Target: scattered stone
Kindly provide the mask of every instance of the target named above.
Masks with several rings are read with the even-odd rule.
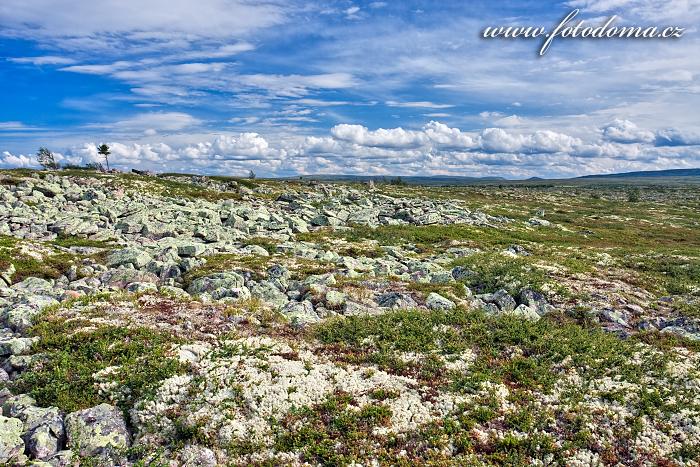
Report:
[[[448,310],[453,308],[457,305],[454,302],[434,292],[429,294],[426,300],[426,305],[429,309],[434,310]]]
[[[408,294],[397,292],[388,292],[377,297],[376,302],[380,307],[396,309],[403,309],[414,308],[418,306],[417,302]]]
[[[487,303],[491,303],[496,305],[499,310],[507,312],[514,310],[516,306],[516,302],[510,294],[506,290],[502,289],[494,293],[490,294],[485,294],[477,295],[477,297]]]
[[[0,415],[0,462],[5,463],[18,462],[22,460],[24,448],[24,442],[21,437],[23,430],[23,423],[18,419],[14,418],[10,418]]]
[[[198,295],[206,292],[210,293],[220,289],[238,289],[244,286],[244,278],[240,274],[233,272],[222,272],[195,279],[188,288],[188,292],[192,295]]]
[[[107,266],[111,268],[127,265],[131,265],[137,269],[139,269],[143,267],[151,261],[151,258],[149,254],[143,250],[135,248],[128,248],[119,250],[111,254],[107,259]]]
[[[102,404],[95,407],[68,414],[65,419],[65,424],[69,448],[82,456],[95,456],[118,460],[121,456],[121,451],[129,447],[129,434],[121,411],[116,407],[106,404]]]
[[[310,301],[306,300],[301,302],[289,302],[281,311],[281,313],[288,318],[291,323],[301,325],[318,322],[320,319],[314,309],[313,305]]]

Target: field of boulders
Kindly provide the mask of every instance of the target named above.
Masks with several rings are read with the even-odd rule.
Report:
[[[17,465],[572,465],[700,465],[700,185],[635,188],[640,201],[630,201],[623,186],[526,186],[426,187],[238,179],[177,175],[103,174],[85,171],[4,171],[0,179],[0,464]]]

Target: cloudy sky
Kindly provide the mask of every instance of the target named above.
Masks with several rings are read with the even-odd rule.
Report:
[[[0,167],[31,166],[38,146],[49,146],[65,164],[98,160],[95,145],[106,141],[113,149],[111,164],[116,167],[241,175],[252,169],[260,176],[322,173],[416,175],[445,174],[475,176],[499,175],[511,178],[560,177],[635,170],[700,167],[700,42],[696,25],[700,19],[700,0],[433,1],[157,0],[1,0],[0,11]],[[593,27],[618,14],[617,25],[686,27],[683,37],[675,40],[603,40],[557,39],[543,58],[538,56],[541,39],[480,39],[484,27],[513,25],[553,27],[574,8],[581,9],[580,17]]]

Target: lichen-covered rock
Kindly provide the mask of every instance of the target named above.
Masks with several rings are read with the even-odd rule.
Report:
[[[245,282],[244,277],[235,272],[222,272],[195,279],[188,288],[188,292],[193,295],[213,292],[219,289],[234,289],[243,287]]]
[[[306,300],[301,302],[289,302],[280,312],[289,319],[291,323],[300,325],[318,322],[320,319],[318,315],[314,310],[313,304],[310,301]]]
[[[163,295],[169,296],[180,299],[186,299],[190,298],[190,294],[181,288],[172,286],[161,286],[158,291]]]
[[[412,308],[417,306],[417,303],[409,294],[397,292],[388,292],[377,297],[376,302],[380,307],[397,309],[406,308]]]
[[[1,317],[3,322],[8,326],[14,330],[20,332],[30,327],[35,317],[40,314],[41,309],[24,304],[19,304],[14,306],[6,308]]]
[[[20,419],[10,418],[0,415],[0,463],[9,463],[12,461],[18,461],[23,454],[24,448],[24,442],[21,437],[23,430],[23,424]]]
[[[454,302],[434,292],[429,294],[426,300],[426,305],[429,309],[434,310],[448,310],[453,308],[457,305]]]
[[[213,467],[219,464],[218,463],[215,454],[211,449],[202,446],[194,445],[187,445],[181,452],[179,456],[179,464],[186,467]]]
[[[30,406],[25,408],[18,413],[18,418],[24,422],[24,437],[27,449],[32,456],[37,459],[46,459],[59,451],[65,440],[65,433],[62,415],[56,407],[44,408]]]
[[[507,312],[531,321],[538,321],[540,318],[540,316],[534,308],[527,306],[523,304],[519,304],[512,312]]]
[[[517,304],[514,298],[505,290],[501,289],[491,294],[484,294],[477,296],[485,302],[494,304],[498,307],[500,311],[504,311],[506,312],[514,310]]]
[[[151,256],[143,250],[135,248],[127,248],[113,252],[107,259],[107,267],[116,267],[124,265],[132,265],[138,269],[144,267],[151,260]]]
[[[332,309],[336,309],[341,308],[345,304],[346,300],[346,295],[341,292],[333,290],[328,290],[325,295],[325,302],[328,307]]]
[[[36,277],[28,277],[28,278],[20,282],[13,285],[12,288],[15,290],[21,291],[28,294],[35,295],[42,295],[47,292],[50,295],[53,288],[53,284],[49,281]]]
[[[148,282],[157,284],[158,278],[154,273],[132,269],[121,268],[119,269],[112,269],[104,273],[101,277],[101,281],[105,287],[120,289],[126,288],[129,284],[136,283],[144,283]]]
[[[0,338],[0,357],[6,357],[12,355],[25,355],[30,351],[33,344],[38,338],[12,337],[10,338]]]
[[[155,283],[149,282],[134,282],[129,284],[126,288],[127,291],[135,293],[155,292],[159,291]]]
[[[118,408],[107,404],[102,404],[95,407],[71,413],[65,417],[65,425],[68,441],[68,447],[82,456],[90,456],[109,457],[114,459],[119,457],[119,451],[128,447],[130,438],[123,415]]]
[[[179,256],[184,257],[196,257],[202,255],[206,250],[205,245],[201,243],[191,242],[185,242],[177,245],[177,251]]]

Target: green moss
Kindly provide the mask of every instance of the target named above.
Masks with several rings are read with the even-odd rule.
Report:
[[[505,382],[515,387],[537,388],[546,392],[553,390],[556,374],[555,367],[568,358],[572,366],[585,368],[584,379],[592,379],[612,374],[623,375],[633,381],[640,380],[645,371],[662,371],[663,362],[652,358],[642,366],[631,364],[630,360],[635,351],[634,343],[621,340],[600,330],[584,328],[575,324],[563,323],[545,318],[535,323],[510,316],[488,316],[480,312],[457,308],[447,311],[402,310],[371,317],[351,317],[328,320],[315,328],[314,337],[326,346],[326,352],[341,360],[356,363],[373,363],[390,372],[419,378],[430,384],[445,384],[454,391],[471,393],[478,389],[483,381]],[[455,355],[466,351],[476,351],[477,358],[467,371],[446,372],[436,360],[436,355]],[[424,358],[406,364],[399,356],[404,353],[424,354]],[[513,348],[518,348],[520,352],[511,356]]]
[[[130,328],[110,326],[102,326],[95,329],[89,327],[88,322],[79,319],[68,321],[64,318],[47,312],[29,331],[29,335],[39,337],[39,341],[34,350],[42,355],[38,362],[11,384],[14,391],[31,394],[41,406],[56,406],[68,413],[111,401],[107,394],[101,394],[97,386],[96,373],[109,367],[115,367],[114,371],[103,378],[107,381],[116,383],[120,390],[116,400],[126,412],[138,400],[152,395],[160,382],[184,369],[180,363],[169,355],[169,347],[179,339],[145,328]]]
[[[330,396],[322,403],[315,406],[296,409],[284,418],[277,429],[275,447],[278,452],[294,451],[301,454],[302,461],[314,464],[331,465],[346,465],[351,461],[364,458],[373,446],[372,440],[377,438],[372,434],[373,428],[387,424],[391,416],[391,412],[386,406],[379,404],[369,404],[356,409],[350,407],[354,402],[350,394],[338,393]]]
[[[544,285],[547,281],[547,277],[543,270],[532,265],[530,260],[523,258],[515,258],[507,257],[497,253],[479,253],[454,261],[452,265],[465,267],[476,273],[462,280],[466,285],[478,293],[492,293],[503,288],[513,295],[517,295],[522,288],[529,288],[541,292]]]
[[[70,235],[59,235],[52,243],[53,245],[60,246],[65,248],[76,247],[85,247],[108,248],[113,247],[112,241],[93,240],[76,236]]]
[[[244,245],[255,245],[259,246],[263,248],[270,254],[276,253],[277,249],[277,241],[269,238],[263,237],[253,237],[244,241]]]

